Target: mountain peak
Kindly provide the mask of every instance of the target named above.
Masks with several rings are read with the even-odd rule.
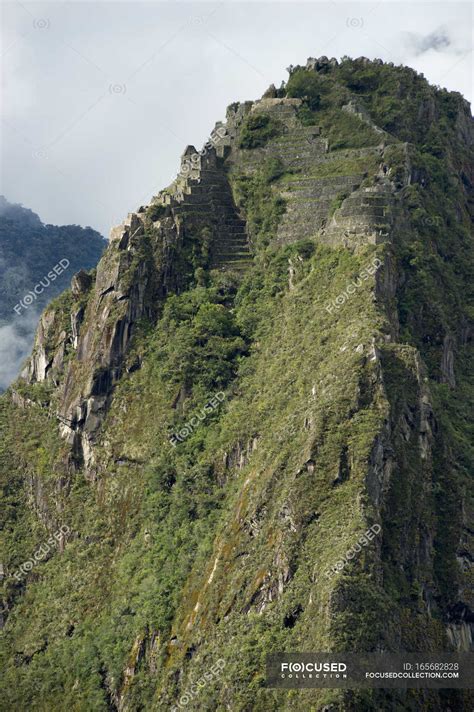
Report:
[[[33,688],[39,705],[59,710],[67,703],[80,709],[170,709],[189,697],[194,709],[327,709],[327,690],[274,691],[264,684],[266,653],[286,651],[467,650],[472,638],[473,596],[469,581],[473,523],[467,495],[472,457],[467,416],[471,400],[472,315],[466,298],[472,265],[473,121],[460,95],[434,87],[410,69],[363,58],[334,60],[322,57],[290,69],[288,81],[257,100],[232,103],[202,149],[186,146],[176,179],[116,227],[95,272],[76,274],[69,289],[43,312],[26,370],[0,402],[9,496],[6,570],[7,646],[4,697],[11,709],[27,709]],[[339,710],[420,706],[420,690],[390,690],[333,690],[330,705]],[[429,708],[471,709],[462,690],[430,690]],[[46,533],[51,539],[45,561],[21,567]],[[201,679],[207,680],[193,700],[187,693]],[[33,604],[37,615],[25,628],[26,611]]]

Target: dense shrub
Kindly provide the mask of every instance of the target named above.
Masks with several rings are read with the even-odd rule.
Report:
[[[273,137],[278,134],[278,125],[274,119],[268,115],[263,113],[258,113],[254,114],[249,114],[245,120],[241,131],[240,140],[240,147],[250,149],[263,146]]]
[[[147,211],[147,215],[152,221],[156,221],[165,215],[166,211],[166,206],[159,204],[153,204],[149,206]]]
[[[319,108],[321,101],[321,84],[318,76],[314,73],[307,72],[303,69],[299,69],[291,75],[287,85],[287,96],[291,98],[304,98],[309,109],[313,111]]]

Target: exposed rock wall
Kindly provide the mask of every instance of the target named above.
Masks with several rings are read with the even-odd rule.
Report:
[[[390,185],[387,180],[371,188],[360,188],[364,174],[329,177],[307,177],[321,165],[330,172],[331,162],[342,157],[328,154],[328,142],[317,126],[301,127],[297,112],[302,103],[301,99],[269,98],[229,107],[226,125],[216,124],[216,140],[199,152],[191,145],[184,150],[177,179],[146,206],[142,206],[111,231],[109,248],[98,266],[95,279],[79,274],[73,278],[72,294],[78,304],[71,316],[71,328],[57,333],[55,322],[63,317],[50,310],[43,315],[36,337],[34,353],[22,375],[30,382],[53,379],[56,384],[61,373],[62,390],[58,411],[61,432],[72,447],[75,459],[91,467],[93,463],[93,443],[107,409],[112,386],[120,377],[135,325],[143,318],[155,320],[165,294],[181,289],[177,254],[184,242],[204,233],[209,267],[219,269],[244,270],[251,260],[249,236],[245,220],[235,205],[228,173],[237,169],[242,175],[251,175],[269,158],[278,160],[295,178],[280,195],[288,203],[274,243],[283,244],[309,237],[334,245],[342,244],[352,249],[359,243],[376,242],[387,237],[389,226]],[[259,114],[271,115],[281,127],[280,134],[261,149],[241,149],[239,142],[245,117]],[[376,147],[343,152],[346,159],[374,156],[382,162],[383,148]],[[341,206],[334,208],[334,201],[342,194]],[[64,364],[66,347],[69,354],[68,364]]]

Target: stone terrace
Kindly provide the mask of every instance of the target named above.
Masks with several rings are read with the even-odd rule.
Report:
[[[388,196],[360,186],[365,178],[377,172],[377,167],[383,159],[383,145],[356,149],[342,149],[330,153],[327,141],[317,126],[302,126],[297,117],[297,110],[301,103],[300,99],[264,99],[253,104],[242,104],[228,117],[226,145],[234,147],[238,139],[240,126],[249,113],[264,112],[279,120],[283,127],[281,135],[269,141],[264,147],[252,149],[237,149],[230,152],[226,163],[237,170],[250,175],[259,169],[264,161],[269,158],[279,159],[289,175],[276,182],[275,187],[286,201],[287,209],[281,220],[275,240],[279,243],[287,243],[301,239],[317,237],[325,242],[346,244],[348,235],[358,236],[366,240],[368,235],[382,234],[386,227],[385,212],[388,212]],[[227,149],[220,149],[225,157]]]

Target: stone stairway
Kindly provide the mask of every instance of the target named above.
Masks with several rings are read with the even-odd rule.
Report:
[[[246,225],[234,202],[228,178],[229,169],[238,174],[252,176],[269,159],[279,160],[286,175],[273,186],[286,203],[286,212],[282,217],[274,238],[275,243],[283,244],[307,238],[320,238],[329,242],[337,241],[343,235],[362,235],[383,234],[387,224],[388,198],[361,186],[366,175],[366,163],[372,162],[370,173],[382,152],[379,145],[331,152],[318,126],[303,126],[298,117],[299,99],[265,99],[255,103],[250,102],[230,107],[225,126],[219,122],[214,133],[219,133],[219,140],[199,154],[193,146],[188,146],[183,155],[180,174],[171,186],[157,196],[152,203],[167,207],[167,214],[179,220],[185,232],[193,238],[204,228],[211,229],[210,254],[210,268],[244,270],[252,261]],[[240,129],[249,113],[270,113],[280,127],[280,133],[264,146],[252,149],[239,148]]]
[[[154,204],[160,204],[168,207],[171,214],[175,217],[183,218],[185,228],[189,231],[199,230],[205,227],[210,229],[212,233],[210,248],[210,267],[214,269],[243,271],[252,261],[245,221],[241,218],[235,205],[230,186],[223,164],[223,159],[213,147],[204,155],[192,160],[192,170],[185,177],[181,174],[167,190],[154,199]],[[190,145],[182,156],[182,166],[190,166],[190,156],[197,156],[196,149]]]
[[[235,211],[234,216],[228,215],[220,226],[220,239],[216,241],[213,253],[213,263],[214,267],[222,269],[229,268],[240,271],[246,268],[251,261],[248,238],[245,221],[240,218]]]

